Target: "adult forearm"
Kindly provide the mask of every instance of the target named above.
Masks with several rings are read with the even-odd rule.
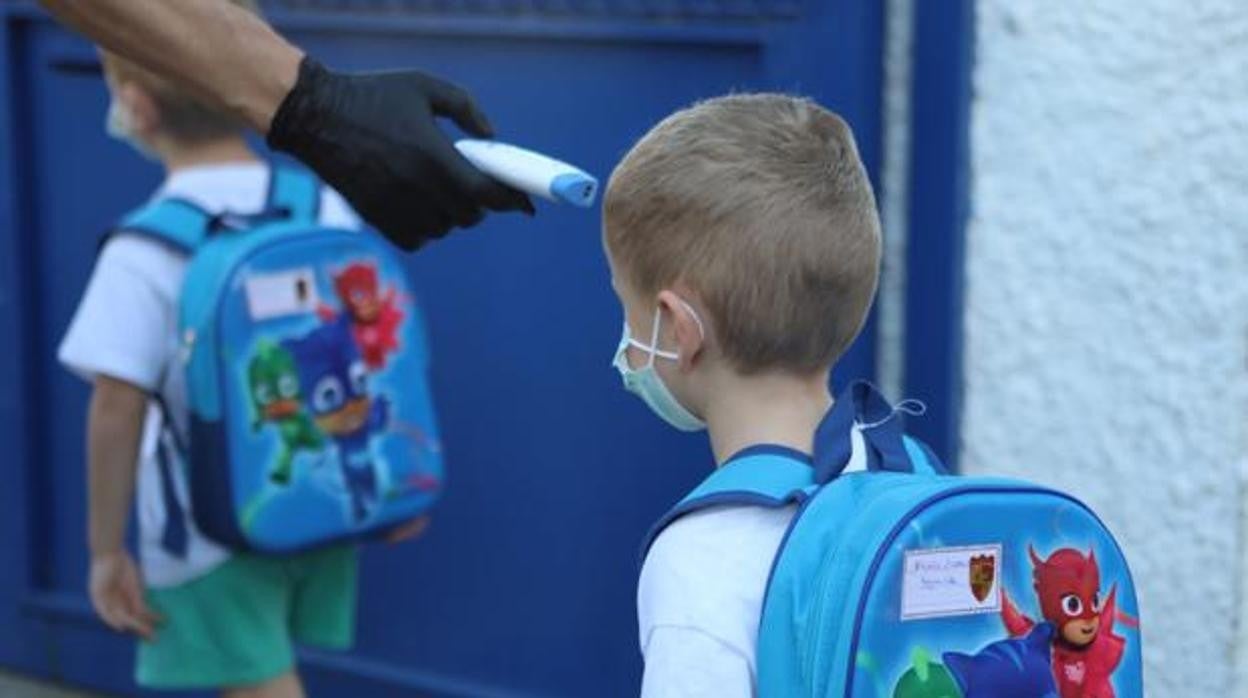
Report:
[[[40,0],[55,15],[109,49],[194,92],[206,102],[230,112],[267,137],[267,144],[300,160],[346,197],[364,218],[402,248],[413,249],[456,228],[476,225],[488,210],[534,212],[529,198],[484,174],[461,157],[436,120],[448,116],[472,136],[491,137],[494,132],[470,95],[459,87],[418,71],[349,75],[330,71],[275,34],[261,19],[223,0]]]
[[[100,377],[93,393],[88,413],[88,544],[92,556],[114,552],[122,549],[136,477],[138,455],[146,406],[146,397],[137,389]]]
[[[260,133],[265,134],[279,105],[294,84],[302,51],[282,39],[258,17],[222,0],[40,0],[46,9],[102,46],[194,91],[200,98],[232,112]]]

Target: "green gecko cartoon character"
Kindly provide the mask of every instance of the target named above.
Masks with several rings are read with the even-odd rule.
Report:
[[[276,425],[281,443],[277,459],[269,471],[269,479],[276,484],[283,485],[290,483],[294,454],[298,449],[319,450],[324,447],[324,437],[303,408],[300,383],[294,359],[287,350],[273,342],[261,340],[257,345],[248,367],[249,386],[254,409],[252,427],[256,431],[266,422]]]
[[[917,646],[911,656],[911,668],[901,676],[893,694],[893,698],[961,698],[963,692],[944,666],[933,660],[923,648]]]

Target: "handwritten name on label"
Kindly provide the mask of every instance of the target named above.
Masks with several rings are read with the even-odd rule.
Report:
[[[906,550],[903,566],[901,615],[903,620],[967,615],[1000,611],[1000,576],[1002,549],[1000,544],[989,545],[915,550]]]

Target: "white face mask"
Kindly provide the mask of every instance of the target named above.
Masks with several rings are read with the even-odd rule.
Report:
[[[661,317],[661,309],[656,309],[650,345],[646,345],[631,337],[629,326],[625,319],[622,337],[613,362],[621,376],[625,389],[640,397],[656,415],[678,430],[690,432],[706,429],[706,423],[686,409],[669,390],[655,369],[655,360],[659,358],[675,361],[679,359],[678,353],[659,350],[657,346]],[[626,351],[630,345],[647,353],[647,360],[641,368],[633,369],[629,364]],[[701,334],[705,337],[702,322],[692,307],[682,301],[683,305],[693,316]]]
[[[109,136],[130,146],[145,158],[156,160],[155,153],[139,139],[134,134],[133,116],[130,112],[116,97],[111,97],[106,117],[105,131]]]

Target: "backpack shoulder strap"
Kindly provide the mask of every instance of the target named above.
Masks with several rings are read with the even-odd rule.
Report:
[[[814,471],[810,463],[782,449],[763,446],[748,451],[720,467],[660,519],[647,534],[642,550],[643,561],[654,541],[665,528],[684,515],[709,507],[727,504],[741,504],[777,508],[801,502],[815,489]]]
[[[305,170],[275,164],[271,169],[269,192],[267,198],[268,210],[287,209],[294,220],[315,221],[319,218],[321,185],[318,179]]]
[[[178,198],[161,198],[137,209],[123,217],[112,230],[106,232],[99,242],[97,253],[117,234],[133,235],[149,239],[164,245],[183,255],[191,256],[211,234],[214,224],[214,217],[190,201]],[[151,396],[161,411],[161,430],[157,440],[156,453],[161,494],[166,510],[165,522],[160,537],[161,547],[172,556],[181,559],[186,558],[188,541],[184,512],[175,487],[172,472],[175,455],[184,462],[187,452],[160,391],[165,383],[163,374]],[[167,439],[173,442],[175,453],[171,455]]]
[[[192,202],[179,198],[163,198],[154,201],[125,215],[112,230],[106,233],[100,244],[100,249],[114,235],[122,232],[149,238],[166,245],[181,253],[190,255],[202,244],[209,234],[212,223],[212,216]]]

